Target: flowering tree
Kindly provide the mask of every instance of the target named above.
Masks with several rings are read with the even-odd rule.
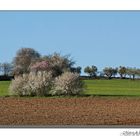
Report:
[[[71,60],[68,55],[66,56],[62,56],[58,53],[54,53],[54,54],[47,56],[43,57],[43,59],[48,61],[49,63],[50,71],[51,69],[53,77],[56,77],[62,74],[67,71],[71,71],[72,66],[75,64],[73,60],[72,62],[72,58]]]
[[[50,67],[48,66],[50,66],[48,61],[44,60],[45,61],[37,62],[30,67],[30,70],[35,72],[40,71],[49,71],[50,69]]]

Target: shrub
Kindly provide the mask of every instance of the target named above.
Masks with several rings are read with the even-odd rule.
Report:
[[[15,77],[14,81],[13,79],[11,84],[10,85],[10,89],[9,87],[10,93],[10,94],[15,95],[23,96],[27,95],[26,88],[26,87],[28,80],[28,76],[29,75],[25,74],[24,75],[16,77]]]
[[[42,72],[40,71],[36,73],[31,72],[29,75],[28,87],[28,91],[31,95],[36,96],[44,96],[48,94],[49,94],[50,88],[51,90],[52,80],[52,75],[49,71],[49,73],[44,71]]]
[[[83,84],[81,80],[80,82],[79,76],[80,75],[76,73],[66,72],[64,73],[60,76],[55,78],[53,88],[51,92],[52,95],[77,95],[81,93],[83,89],[82,86],[83,88]]]
[[[42,72],[40,71],[36,73],[32,72],[29,72],[31,73],[25,75],[25,74],[22,76],[15,77],[15,78],[12,82],[10,86],[10,91],[13,95],[26,96],[44,96],[48,94],[51,88],[52,81],[52,77],[51,73],[49,73],[44,71]]]

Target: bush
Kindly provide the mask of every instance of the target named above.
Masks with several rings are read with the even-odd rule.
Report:
[[[40,71],[36,73],[31,72],[29,75],[28,88],[29,93],[34,96],[44,96],[48,94],[49,94],[50,88],[51,90],[52,78],[52,74],[44,71],[42,72]]]
[[[51,92],[52,95],[77,95],[81,93],[83,89],[83,84],[79,77],[79,74],[76,73],[66,72],[64,73],[60,76],[55,78],[53,88]]]
[[[24,75],[16,77],[15,77],[14,81],[13,79],[11,84],[10,85],[10,89],[9,87],[10,93],[10,94],[15,95],[23,96],[27,95],[26,88],[25,88],[27,84],[28,80],[28,76],[29,75],[25,74]]]
[[[22,76],[15,77],[15,78],[12,82],[10,86],[10,91],[13,95],[26,96],[44,96],[48,94],[49,94],[49,92],[51,88],[52,81],[52,77],[51,73],[45,72],[46,71],[40,72],[40,71],[36,73],[32,72],[28,73],[30,74],[25,74]]]

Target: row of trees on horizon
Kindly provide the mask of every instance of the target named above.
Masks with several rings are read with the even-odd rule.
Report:
[[[40,69],[47,70],[51,69],[53,66],[53,70],[55,69],[54,75],[56,76],[61,74],[62,73],[66,70],[68,70],[75,73],[76,72],[80,74],[82,69],[80,66],[76,67],[75,68],[75,63],[71,58],[70,60],[70,56],[61,56],[60,54],[56,53],[55,53],[51,55],[42,56],[35,50],[31,48],[20,48],[22,49],[18,50],[16,56],[13,58],[12,63],[0,63],[0,67],[1,75],[6,76],[10,76],[19,75],[24,73],[28,73],[30,71],[36,71]],[[140,69],[138,68],[133,68],[129,67],[121,66],[115,68],[111,67],[105,67],[100,73],[98,70],[97,66],[91,65],[93,66],[88,66],[84,68],[84,72],[91,78],[96,78],[105,77],[109,79],[114,78],[117,76],[118,76],[122,79],[128,78],[133,79],[140,77]]]
[[[122,79],[129,78],[134,80],[137,76],[138,79],[140,76],[140,69],[138,68],[134,68],[130,67],[120,66],[115,68],[111,67],[106,67],[102,70],[104,71],[99,72],[97,67],[93,65],[94,66],[88,66],[84,68],[84,72],[88,74],[89,76],[94,78],[99,77],[107,77],[109,79],[117,77],[115,76],[119,77],[118,76]]]

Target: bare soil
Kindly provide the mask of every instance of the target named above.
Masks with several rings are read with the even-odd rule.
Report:
[[[85,97],[57,98],[22,98],[12,97],[2,98],[1,96],[0,101],[0,125],[140,125],[140,98],[115,97]]]

